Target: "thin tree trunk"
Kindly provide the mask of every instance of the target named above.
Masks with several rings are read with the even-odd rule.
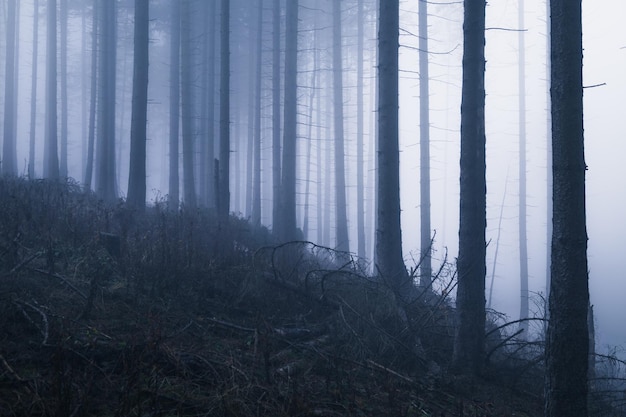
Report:
[[[428,9],[426,0],[419,0],[418,4],[419,10],[419,70],[420,92],[420,205],[420,246],[421,250],[420,265],[420,285],[424,288],[430,288],[432,275],[431,249],[431,235],[430,168],[430,154],[429,81],[428,48]]]
[[[191,28],[192,24],[191,13],[191,0],[182,0],[181,5],[181,98],[182,122],[183,160],[183,182],[184,202],[187,207],[194,208],[197,206],[195,186],[194,169],[194,158],[193,105],[192,75],[191,40]]]
[[[551,39],[551,87],[553,194],[551,276],[548,333],[546,344],[546,394],[545,413],[547,417],[574,416],[586,417],[588,413],[588,370],[589,336],[587,319],[589,304],[585,191],[585,179],[586,167],[584,155],[582,62],[583,64],[581,2],[565,0],[550,0]]]
[[[131,141],[128,195],[127,202],[132,206],[141,210],[145,209],[146,195],[146,139],[147,117],[148,85],[149,53],[149,0],[135,0],[133,83],[133,91],[131,125]]]
[[[255,96],[255,114],[254,123],[255,127],[254,150],[253,148],[254,157],[252,197],[252,206],[251,219],[253,224],[259,226],[261,223],[261,133],[261,107],[262,61],[263,19],[263,0],[258,0],[257,23],[256,67]]]
[[[226,223],[230,212],[230,193],[229,176],[230,170],[229,166],[230,150],[230,0],[221,0],[221,46],[220,50],[221,56],[220,93],[220,143],[219,164],[218,215],[221,222]]]
[[[68,178],[68,102],[67,79],[67,46],[68,38],[67,33],[68,9],[67,0],[60,0],[60,69],[61,75],[60,79],[61,99],[61,117],[60,160],[60,174],[61,178]]]
[[[98,34],[99,8],[97,5],[97,0],[94,0],[93,5],[92,27],[91,72],[90,95],[90,105],[89,126],[87,150],[87,157],[85,167],[84,187],[88,190],[91,188],[93,172],[94,158],[95,132],[96,128],[95,123],[96,122],[98,82]]]
[[[281,11],[280,0],[273,0],[273,7],[272,68],[272,171],[273,195],[272,226],[275,236],[281,236],[280,225],[281,227],[281,125],[281,117],[280,112],[281,108],[280,97],[281,90],[280,67],[280,23]]]
[[[169,208],[174,210],[178,208],[180,198],[179,189],[179,140],[180,118],[180,6],[180,1],[173,1],[172,6],[170,48],[170,84],[169,139]]]
[[[57,76],[56,19],[56,0],[48,0],[47,7],[47,37],[46,60],[46,108],[44,156],[43,177],[55,180],[59,178],[59,168],[57,134]]]
[[[334,140],[335,148],[335,170],[336,238],[336,244],[335,248],[340,251],[349,252],[349,243],[347,219],[347,212],[345,170],[344,129],[343,123],[344,119],[343,110],[343,79],[341,23],[341,1],[335,0],[333,4],[333,79],[334,105],[334,126],[335,136]]]
[[[465,0],[464,25],[463,79],[462,90],[461,117],[460,195],[459,255],[457,262],[458,279],[457,294],[457,326],[455,335],[453,357],[453,366],[458,372],[476,374],[482,369],[484,357],[485,309],[486,243],[485,239],[486,219],[485,142],[485,90],[484,86],[485,66],[484,52],[485,38],[485,10],[486,2],[482,0]]]
[[[357,184],[357,255],[363,261],[366,257],[365,220],[365,199],[364,184],[365,180],[364,169],[364,103],[363,99],[364,89],[364,73],[363,69],[364,53],[364,21],[363,0],[358,0],[357,9],[357,86],[357,130],[356,134],[357,146],[356,152],[357,164],[357,172],[356,174]]]
[[[28,174],[30,179],[35,179],[35,150],[37,103],[37,92],[38,58],[38,47],[39,7],[39,0],[34,0],[33,5],[33,42],[32,59],[31,92],[30,115],[29,153]]]
[[[209,1],[209,25],[207,29],[209,31],[208,40],[208,86],[207,95],[208,99],[207,106],[208,110],[207,115],[207,141],[206,168],[205,175],[207,179],[206,185],[207,191],[207,203],[208,207],[216,207],[215,198],[215,180],[214,176],[215,170],[214,164],[215,158],[215,78],[216,42],[216,29],[217,25],[216,12],[216,0]]]
[[[525,57],[524,7],[524,0],[519,0],[518,4],[519,24],[518,42],[519,64],[518,78],[519,122],[519,211],[519,250],[520,272],[520,319],[526,319],[529,315],[528,263],[527,246],[526,203],[526,126]],[[528,330],[528,321],[525,320],[520,323],[520,329],[523,330],[522,337],[526,337]]]
[[[17,34],[16,23],[17,19],[16,0],[8,0],[8,9],[6,59],[5,63],[6,69],[5,89],[4,128],[3,152],[2,157],[2,174],[8,176],[17,176],[16,130],[16,116],[17,112],[16,89],[16,62]]]

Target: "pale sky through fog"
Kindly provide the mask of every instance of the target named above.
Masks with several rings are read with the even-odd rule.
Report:
[[[587,217],[591,302],[595,307],[598,345],[626,345],[626,332],[622,324],[626,315],[626,275],[623,261],[626,257],[626,165],[626,105],[626,33],[624,29],[626,2],[615,0],[583,1],[584,86],[602,85],[584,90],[584,119],[587,172]],[[487,4],[487,30],[486,49],[487,214],[488,218],[487,233],[487,291],[490,284],[502,198],[507,183],[494,287],[493,308],[506,313],[511,321],[519,317],[518,196],[518,33],[494,28],[518,29],[518,0],[496,0]],[[430,52],[454,51],[450,54],[431,55],[431,88],[432,225],[437,231],[436,254],[441,256],[446,245],[451,259],[457,256],[458,225],[459,127],[462,4],[435,6],[429,3]],[[545,293],[546,221],[546,3],[541,0],[525,0],[527,128],[527,215],[530,291]],[[419,251],[419,161],[418,110],[419,96],[417,75],[405,71],[401,86],[401,124],[403,233],[405,256]],[[417,34],[417,2],[403,1],[401,26]],[[401,47],[401,65],[402,69],[417,68],[417,52]],[[417,40],[402,35],[401,43],[417,46]]]

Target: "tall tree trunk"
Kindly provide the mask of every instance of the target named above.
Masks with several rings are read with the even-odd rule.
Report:
[[[32,62],[31,85],[30,121],[29,148],[28,178],[35,179],[35,150],[37,103],[37,86],[38,64],[38,42],[39,12],[39,0],[34,0],[33,5],[33,39]]]
[[[281,236],[280,225],[281,227],[281,130],[281,117],[280,113],[281,107],[280,98],[281,88],[280,67],[280,48],[281,44],[280,39],[280,23],[281,11],[280,0],[273,0],[273,24],[272,47],[272,185],[273,195],[272,226],[275,236]]]
[[[525,32],[523,31],[524,25],[524,0],[519,0],[518,5],[519,20],[518,47],[519,58],[518,85],[519,90],[518,94],[519,112],[519,184],[519,245],[520,277],[520,319],[526,319],[529,315],[528,263],[527,246],[526,203],[526,127],[525,56]],[[528,329],[528,321],[522,321],[519,328],[523,330],[522,337],[526,336]]]
[[[398,68],[399,28],[399,0],[384,0],[379,4],[378,60],[378,93],[379,97],[378,112],[378,175],[376,253],[377,270],[397,294],[408,294],[404,291],[409,283],[403,259],[400,214],[398,105]]]
[[[46,59],[46,103],[44,156],[43,177],[55,180],[59,178],[58,142],[57,129],[57,63],[56,8],[56,0],[48,0],[47,7],[47,36]]]
[[[141,210],[145,209],[146,195],[146,139],[147,117],[148,85],[149,53],[149,0],[135,0],[134,39],[133,84],[133,90],[131,124],[131,141],[128,195],[127,200],[129,204]]]
[[[431,218],[430,211],[431,207],[430,196],[430,149],[429,86],[428,43],[428,9],[426,0],[419,0],[418,4],[419,20],[419,71],[420,93],[420,206],[420,285],[425,288],[430,288],[432,276],[431,247]]]
[[[105,202],[112,203],[117,199],[116,175],[115,128],[116,55],[116,4],[107,0],[101,0],[100,60],[99,93],[98,142],[96,172],[96,192]]]
[[[87,190],[91,188],[93,172],[94,158],[95,132],[96,128],[95,123],[96,122],[98,83],[98,38],[99,8],[97,2],[99,0],[94,0],[93,4],[91,58],[91,71],[90,94],[90,104],[89,127],[87,149],[87,156],[85,168],[84,186]]]
[[[457,262],[458,279],[457,294],[457,326],[455,335],[453,357],[453,367],[460,372],[475,374],[479,373],[483,365],[484,358],[486,247],[485,235],[486,223],[485,134],[485,90],[484,86],[485,66],[484,50],[485,40],[485,0],[465,0],[464,23],[463,79],[462,88],[461,119],[460,192],[459,254]]]
[[[258,0],[257,23],[256,65],[255,98],[255,114],[254,123],[255,127],[254,150],[254,157],[252,197],[252,212],[251,219],[253,224],[259,226],[261,223],[261,133],[261,102],[262,67],[263,13],[263,0]]]
[[[349,252],[349,243],[347,219],[346,186],[345,175],[345,163],[343,113],[343,80],[341,22],[341,1],[335,0],[333,4],[333,79],[334,105],[334,126],[335,136],[334,140],[335,148],[335,191],[336,195],[335,199],[336,209],[336,249],[345,252]]]
[[[297,132],[297,49],[298,27],[298,0],[289,0],[286,6],[285,50],[284,107],[283,152],[281,191],[282,201],[282,215],[281,219],[282,241],[298,240],[296,221],[296,154]]]
[[[551,80],[551,40],[550,31],[551,24],[550,19],[546,19],[546,90],[546,107],[548,111],[546,113],[546,168],[546,226],[546,261],[545,278],[546,276],[544,315],[546,319],[549,319],[549,308],[548,303],[550,288],[551,266],[551,250],[552,228],[552,209],[553,211],[552,192],[553,183],[552,176],[552,148],[551,144],[552,130],[551,105],[551,94],[550,90]],[[550,16],[550,1],[546,0],[546,16]],[[544,321],[544,325],[543,329],[545,337],[547,338],[547,321]]]
[[[205,175],[207,179],[206,187],[207,191],[207,203],[208,207],[216,207],[215,200],[215,181],[214,174],[215,170],[214,166],[215,156],[215,83],[216,29],[217,25],[216,14],[216,0],[209,1],[209,18],[210,16],[208,31],[208,68],[207,73],[208,83],[207,98],[208,96],[207,109],[207,143],[206,168]]]
[[[357,255],[363,261],[366,257],[365,218],[365,200],[364,183],[365,179],[364,170],[364,106],[363,102],[364,86],[364,73],[363,69],[364,53],[364,21],[363,0],[358,0],[357,9],[357,92],[357,132],[356,136],[357,144],[357,168],[356,176],[357,182]]]
[[[169,133],[169,206],[173,210],[178,208],[180,198],[179,189],[179,145],[180,113],[180,6],[180,1],[173,1],[172,6],[170,44],[170,72]]]
[[[230,156],[230,0],[221,0],[221,46],[220,50],[221,58],[220,89],[220,146],[219,159],[218,198],[217,211],[221,222],[226,223],[230,212],[230,188],[229,184],[230,174],[229,162]]]
[[[8,0],[6,59],[5,64],[6,65],[4,123],[4,133],[2,163],[2,175],[13,176],[17,175],[16,129],[17,104],[15,86],[17,78],[16,75],[16,59],[17,37],[16,23],[17,19],[16,0]]]
[[[545,416],[550,417],[574,415],[584,417],[588,416],[587,401],[588,388],[587,384],[589,341],[587,316],[589,305],[585,195],[585,178],[586,166],[584,158],[582,60],[582,38],[581,1],[550,0],[551,38],[551,89],[553,192],[551,286],[550,285],[548,335],[546,343],[546,395]]]
[[[60,165],[60,174],[61,178],[68,178],[68,102],[67,79],[67,46],[68,38],[67,33],[68,9],[67,0],[60,0],[60,66],[61,112]]]
[[[194,103],[192,84],[191,31],[192,22],[191,15],[191,0],[182,0],[181,5],[181,98],[182,122],[183,162],[183,182],[184,202],[187,207],[192,208],[197,206],[195,186],[194,169],[194,143],[193,120],[193,101]]]

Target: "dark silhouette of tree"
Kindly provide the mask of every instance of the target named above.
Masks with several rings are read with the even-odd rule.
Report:
[[[34,0],[33,5],[33,38],[32,61],[31,86],[30,120],[29,144],[28,175],[30,179],[35,179],[35,150],[37,103],[37,86],[38,64],[38,51],[39,5],[39,0]]]
[[[191,41],[192,22],[191,15],[191,0],[181,0],[181,66],[181,95],[183,162],[183,184],[184,202],[186,206],[193,208],[197,205],[195,188],[194,165],[194,142],[193,119],[193,107],[192,72]]]
[[[7,20],[5,73],[6,75],[5,83],[4,114],[4,130],[2,165],[2,174],[14,176],[17,175],[16,127],[16,120],[17,106],[15,86],[17,80],[16,73],[16,60],[17,38],[16,23],[17,19],[16,0],[8,0]]]
[[[286,5],[285,53],[284,84],[284,112],[283,149],[281,191],[282,202],[281,206],[282,212],[280,229],[282,241],[298,240],[296,221],[296,153],[297,131],[297,49],[298,27],[298,0],[289,0]]]
[[[169,196],[168,198],[170,209],[177,209],[180,197],[179,192],[179,133],[180,111],[180,5],[179,1],[172,1],[170,37],[170,73],[169,124]]]
[[[98,53],[97,49],[98,43],[98,36],[99,8],[97,5],[97,0],[94,0],[92,22],[91,64],[90,99],[90,108],[88,134],[87,153],[85,167],[84,186],[86,190],[91,188],[93,172],[95,139],[97,103],[98,59]]]
[[[376,236],[376,264],[378,271],[398,294],[407,294],[403,290],[408,282],[406,269],[403,260],[400,216],[398,118],[398,69],[399,27],[399,0],[383,0],[379,5],[378,54],[378,171],[377,217]]]
[[[256,42],[256,72],[254,102],[254,131],[253,164],[252,204],[251,219],[252,223],[257,226],[261,224],[261,129],[261,105],[262,63],[263,19],[263,0],[258,0]]]
[[[149,50],[149,0],[135,0],[134,39],[133,86],[131,130],[130,164],[127,203],[142,210],[145,208],[146,194],[146,138],[147,116],[148,84]]]
[[[518,77],[519,129],[518,133],[519,139],[519,223],[519,250],[520,272],[520,319],[526,319],[529,315],[528,263],[527,244],[526,199],[526,121],[525,60],[525,33],[522,29],[524,28],[524,0],[519,0],[518,4],[519,24],[518,42],[519,66]],[[520,323],[520,329],[524,330],[521,337],[525,336],[528,330],[528,321],[525,320]]]
[[[100,0],[100,33],[99,88],[98,123],[96,173],[96,194],[105,201],[111,203],[117,198],[115,152],[115,140],[116,68],[116,3],[104,0]]]
[[[420,285],[425,288],[430,287],[432,274],[431,247],[430,184],[430,117],[428,47],[428,9],[426,0],[419,0],[418,4],[419,56],[420,107],[420,224],[420,246],[421,250],[420,267]]]
[[[56,0],[48,0],[47,5],[47,27],[46,62],[46,105],[44,145],[43,177],[51,179],[59,179],[58,141],[57,128],[57,40],[56,31],[57,33],[56,13]]]
[[[60,71],[61,115],[60,148],[60,157],[59,166],[61,178],[68,178],[68,102],[67,79],[67,61],[68,57],[67,50],[68,36],[67,32],[68,14],[68,7],[67,0],[60,0],[59,6],[60,22]]]
[[[272,186],[273,196],[272,225],[274,233],[280,237],[281,215],[281,127],[281,117],[280,113],[281,107],[280,98],[281,88],[280,67],[280,48],[281,44],[280,39],[280,25],[281,11],[280,0],[273,0],[273,16],[272,20],[273,24],[272,45]]]
[[[220,144],[218,178],[218,188],[217,209],[220,220],[225,223],[228,219],[230,208],[229,164],[230,154],[230,0],[221,0],[221,43],[220,52],[221,56],[220,60],[221,64],[220,83]]]
[[[475,374],[481,370],[484,358],[485,308],[486,243],[485,239],[486,219],[485,140],[485,90],[484,86],[485,64],[484,52],[485,38],[485,0],[464,0],[464,22],[463,29],[464,37],[461,118],[460,189],[459,255],[457,260],[458,280],[456,304],[457,308],[457,326],[455,334],[453,357],[453,368],[460,372]]]
[[[584,158],[581,1],[551,0],[550,5],[551,37],[551,86],[553,202],[551,273],[549,304],[549,319],[546,346],[546,394],[545,413],[546,417],[567,416],[587,416],[587,387],[589,338],[587,317],[589,306],[585,194],[585,178],[586,166]]]
[[[357,168],[356,172],[357,188],[357,254],[360,259],[366,259],[365,215],[365,195],[364,184],[365,180],[364,171],[364,105],[363,101],[364,79],[363,63],[364,59],[364,10],[363,0],[358,0],[357,7],[357,81],[357,105],[356,148]]]
[[[342,45],[341,2],[336,0],[331,3],[333,3],[333,93],[334,115],[334,131],[335,135],[334,140],[335,162],[335,203],[336,213],[335,217],[336,235],[336,241],[335,248],[340,251],[349,252],[349,244],[347,218],[346,187],[345,174],[344,126],[343,125],[344,120],[343,103],[343,76],[342,53]]]

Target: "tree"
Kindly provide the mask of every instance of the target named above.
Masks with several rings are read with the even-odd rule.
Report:
[[[364,167],[364,116],[363,103],[364,77],[363,73],[364,49],[364,10],[363,0],[358,0],[357,9],[357,128],[356,138],[357,142],[357,170],[356,174],[357,184],[357,254],[360,259],[366,259],[365,219]]]
[[[335,200],[336,214],[335,218],[336,232],[336,243],[335,248],[340,251],[345,252],[349,252],[349,244],[347,218],[346,187],[345,174],[344,126],[343,125],[344,120],[343,107],[343,82],[341,16],[341,0],[333,0],[333,83],[334,105],[334,129],[335,135],[334,139],[335,161]]]
[[[485,90],[484,86],[485,64],[484,50],[485,40],[485,0],[464,0],[464,37],[461,118],[460,191],[459,255],[457,260],[458,280],[456,303],[457,309],[457,326],[455,334],[453,357],[453,366],[458,372],[477,374],[483,366],[485,325],[485,308],[486,242],[485,237],[486,221],[485,136]]]
[[[87,153],[85,167],[84,185],[87,190],[91,188],[94,160],[95,128],[97,105],[98,57],[98,53],[97,49],[98,43],[98,34],[99,8],[97,5],[97,0],[94,0],[93,14],[92,19],[92,32],[91,55],[91,70],[90,93],[90,108],[88,134]]]
[[[7,40],[6,59],[5,63],[6,67],[5,96],[4,123],[4,134],[2,164],[2,174],[14,176],[17,175],[16,128],[16,121],[17,105],[15,88],[16,80],[16,47],[17,43],[16,26],[17,17],[16,4],[16,0],[9,0],[8,5]]]
[[[180,1],[172,1],[170,37],[170,78],[169,117],[169,189],[168,204],[171,209],[177,209],[179,202],[179,130],[180,108]]]
[[[298,26],[298,0],[289,0],[286,5],[286,10],[284,88],[284,117],[283,140],[283,150],[281,188],[280,187],[282,201],[281,206],[282,212],[280,229],[282,241],[298,240],[296,221],[296,153],[297,131],[297,48]]]
[[[48,0],[47,7],[47,32],[46,63],[46,98],[44,146],[44,156],[43,177],[55,180],[59,178],[59,171],[57,125],[57,69],[56,26],[56,0]]]
[[[273,196],[272,225],[274,233],[280,237],[281,213],[281,153],[281,129],[280,124],[281,120],[280,109],[281,109],[280,96],[281,91],[280,64],[280,21],[281,13],[280,0],[273,0],[273,23],[272,46],[272,186]]]
[[[61,178],[68,178],[68,102],[67,79],[67,46],[68,38],[67,34],[68,8],[67,0],[60,0],[60,67],[61,109],[60,166],[60,174]]]
[[[430,287],[432,274],[431,245],[430,186],[430,151],[429,76],[428,53],[428,9],[426,0],[419,0],[418,4],[419,22],[419,71],[420,93],[420,206],[420,245],[421,249],[420,264],[420,285],[425,288]]]
[[[519,57],[518,86],[519,92],[518,96],[519,104],[519,180],[519,250],[520,272],[520,319],[526,319],[529,315],[528,265],[527,244],[526,209],[526,135],[525,74],[525,33],[522,29],[524,28],[524,1],[520,0],[518,4],[519,24],[520,31],[518,34],[518,49]],[[521,321],[520,327],[525,333],[528,329],[528,321]]]
[[[133,78],[132,113],[131,124],[131,142],[128,193],[127,201],[130,205],[143,210],[145,206],[146,196],[146,138],[147,116],[148,84],[149,50],[149,0],[135,0],[134,47]]]
[[[261,224],[261,134],[261,95],[262,73],[262,57],[263,23],[263,0],[258,0],[257,20],[256,49],[256,75],[255,86],[254,123],[255,135],[254,133],[253,166],[252,203],[251,219],[253,224],[257,226]]]
[[[220,40],[221,44],[220,51],[221,56],[220,91],[220,145],[218,174],[217,207],[217,211],[221,222],[226,223],[230,212],[229,164],[230,152],[230,0],[221,0],[221,36]]]
[[[379,272],[398,294],[408,294],[404,290],[409,281],[403,259],[400,214],[399,172],[398,83],[399,13],[399,0],[384,0],[379,3],[378,60],[378,173],[376,244],[376,265]]]
[[[29,147],[28,177],[33,180],[35,176],[35,146],[36,128],[37,80],[38,58],[38,36],[39,0],[34,0],[33,5],[33,39],[32,62],[31,85],[30,121]]]
[[[580,1],[552,0],[550,4],[551,40],[551,88],[553,201],[552,228],[551,276],[549,302],[549,319],[546,346],[546,392],[545,415],[549,417],[574,415],[583,417],[587,416],[587,385],[589,338],[587,317],[589,305],[585,195],[585,178],[586,166],[584,158],[582,60],[582,26]]]
[[[193,117],[193,96],[192,87],[191,28],[192,24],[191,13],[191,0],[183,0],[181,4],[181,94],[182,128],[183,160],[183,184],[184,202],[186,206],[193,208],[197,206],[196,197],[194,171],[194,146]]]
[[[106,0],[100,0],[100,33],[99,88],[98,123],[96,177],[96,194],[106,202],[111,203],[117,198],[115,152],[115,125],[116,55],[116,3]]]

